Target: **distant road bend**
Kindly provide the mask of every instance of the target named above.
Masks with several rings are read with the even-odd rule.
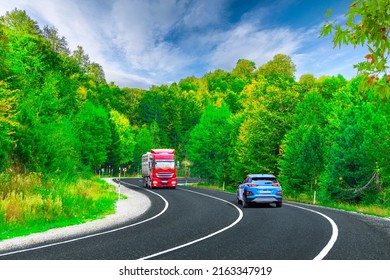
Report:
[[[124,224],[91,233],[69,238],[62,236],[59,240],[30,245],[18,251],[2,250],[0,245],[0,259],[58,259],[62,260],[73,259],[124,259],[209,260],[239,260],[302,260],[325,259],[353,259],[358,260],[375,259],[390,259],[390,220],[319,207],[289,202],[278,208],[271,206],[260,206],[242,209],[236,202],[235,194],[228,193],[179,185],[177,189],[146,189],[142,187],[141,179],[121,179],[122,186],[136,191],[148,197],[152,206],[143,214]]]

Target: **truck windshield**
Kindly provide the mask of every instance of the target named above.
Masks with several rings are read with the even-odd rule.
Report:
[[[157,160],[155,165],[155,169],[171,170],[175,169],[175,162],[171,160]]]

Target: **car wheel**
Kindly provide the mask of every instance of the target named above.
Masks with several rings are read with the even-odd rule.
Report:
[[[276,202],[276,207],[280,208],[281,206],[282,208],[282,202]]]
[[[246,202],[245,197],[244,197],[242,201],[242,207],[244,208],[248,208],[249,206],[250,205]]]

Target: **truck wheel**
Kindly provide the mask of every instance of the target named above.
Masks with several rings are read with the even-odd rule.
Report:
[[[150,189],[152,188],[151,182],[149,178],[147,180],[147,186],[146,187]]]

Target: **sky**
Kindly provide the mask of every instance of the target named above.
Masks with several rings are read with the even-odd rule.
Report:
[[[42,29],[46,25],[56,27],[60,35],[65,37],[71,52],[81,45],[92,61],[103,66],[107,82],[113,82],[120,87],[140,88],[147,89],[153,85],[170,84],[190,76],[201,77],[210,72],[220,69],[231,72],[239,59],[247,59],[255,62],[257,68],[268,62],[277,54],[285,54],[291,58],[297,69],[295,76],[297,81],[302,74],[310,73],[316,77],[340,74],[349,79],[357,75],[353,65],[364,59],[365,49],[355,49],[351,46],[333,47],[332,37],[319,38],[321,28],[327,19],[325,15],[329,8],[332,8],[331,20],[342,21],[352,0],[208,0],[0,0],[0,16],[16,8],[26,12]]]

